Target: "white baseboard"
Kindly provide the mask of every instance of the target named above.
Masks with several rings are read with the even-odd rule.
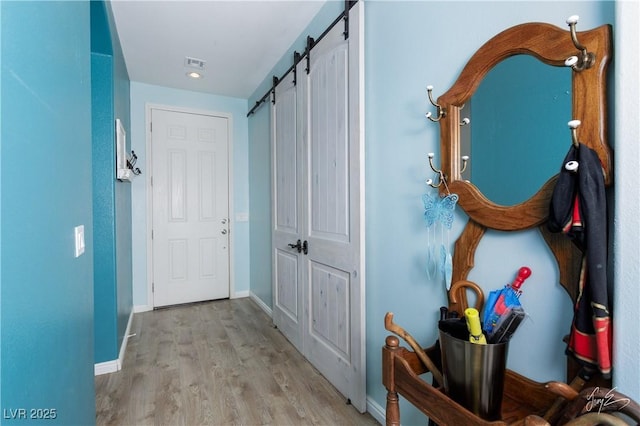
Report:
[[[236,292],[229,298],[232,299],[245,298],[250,296],[250,291],[246,290],[248,291],[242,291]]]
[[[369,396],[367,396],[366,400],[367,406],[367,410],[371,416],[381,424],[386,424],[386,410],[381,407],[378,403]]]
[[[131,311],[129,316],[127,325],[125,331],[122,344],[120,349],[118,361],[120,367],[120,369],[123,363],[127,345],[129,337],[130,337],[130,331],[134,313],[135,312]]]
[[[102,362],[94,365],[94,375],[96,376],[116,372],[120,370],[119,361],[117,360],[113,360],[111,361]]]
[[[139,313],[151,311],[154,309],[153,306],[149,305],[134,305],[133,310],[134,313]],[[248,291],[242,291],[236,292],[230,296],[230,300],[231,299],[245,298],[250,296],[250,291],[246,290]]]
[[[272,309],[267,305],[257,296],[252,292],[250,292],[249,297],[267,314],[271,319],[272,317]]]
[[[143,312],[152,311],[153,309],[153,307],[149,305],[134,305],[133,310],[134,313],[139,313]]]
[[[94,376],[116,372],[121,370],[124,358],[129,337],[130,337],[130,329],[134,313],[134,311],[132,311],[129,316],[129,317],[122,344],[119,353],[118,359],[104,362],[98,363],[94,365]]]

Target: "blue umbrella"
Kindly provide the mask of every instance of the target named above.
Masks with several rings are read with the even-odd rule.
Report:
[[[518,298],[522,292],[520,288],[524,282],[531,274],[530,268],[526,267],[521,267],[515,280],[510,284],[501,289],[497,290],[491,291],[486,302],[483,314],[483,330],[490,342],[499,329],[502,339],[510,337],[514,330],[519,324],[524,316],[524,311]],[[499,343],[495,341],[491,343]]]

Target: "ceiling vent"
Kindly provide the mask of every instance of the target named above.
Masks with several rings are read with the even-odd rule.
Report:
[[[192,68],[200,70],[204,70],[206,62],[204,60],[191,57],[185,57],[185,66],[191,68]]]

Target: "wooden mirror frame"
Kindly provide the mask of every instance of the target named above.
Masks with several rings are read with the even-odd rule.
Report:
[[[519,54],[529,54],[552,66],[563,66],[567,58],[581,53],[572,42],[570,31],[545,23],[525,23],[507,29],[486,42],[471,58],[452,87],[436,100],[445,114],[440,120],[441,132],[441,167],[450,191],[459,195],[458,203],[469,217],[469,221],[455,246],[452,282],[466,279],[474,261],[475,250],[486,229],[509,231],[524,230],[538,226],[558,262],[561,283],[575,302],[581,255],[563,235],[551,234],[546,228],[550,201],[558,175],[552,177],[529,199],[513,206],[502,206],[489,201],[476,186],[462,179],[460,171],[462,166],[460,143],[460,110],[470,99],[488,72],[503,59]],[[592,67],[581,71],[572,71],[572,119],[580,120],[581,124],[577,131],[579,141],[596,151],[602,163],[607,187],[612,181],[612,167],[611,152],[607,139],[607,112],[606,83],[607,69],[611,59],[611,26],[605,25],[591,30],[577,33],[577,37],[582,45],[595,54],[595,62]],[[570,130],[567,126],[566,137],[567,152],[572,142]],[[465,295],[453,295],[466,300]]]

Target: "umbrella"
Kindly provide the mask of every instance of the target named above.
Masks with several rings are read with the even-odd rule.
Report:
[[[530,268],[526,267],[521,267],[515,280],[510,284],[501,289],[492,291],[488,296],[483,315],[483,329],[490,343],[500,343],[509,339],[524,317],[524,311],[519,300],[521,292],[520,288],[524,282],[531,274]]]
[[[507,310],[506,313],[501,316],[497,322],[493,330],[487,337],[488,343],[503,343],[509,340],[524,318],[525,314],[524,309],[520,306]]]

